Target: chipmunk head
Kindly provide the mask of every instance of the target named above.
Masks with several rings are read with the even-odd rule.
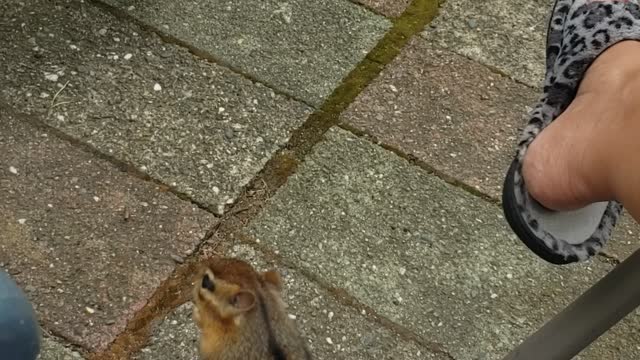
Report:
[[[194,300],[195,308],[194,315],[196,322],[201,325],[203,321],[216,321],[225,322],[232,321],[237,324],[242,318],[256,307],[258,300],[258,295],[262,286],[268,286],[279,291],[281,287],[280,276],[274,271],[260,273],[256,272],[248,263],[238,259],[220,259],[211,262],[204,267],[196,281],[194,288]]]

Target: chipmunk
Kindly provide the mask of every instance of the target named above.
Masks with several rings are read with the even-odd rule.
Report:
[[[226,258],[212,261],[202,270],[195,284],[193,296],[194,307],[193,318],[200,331],[200,359],[208,360],[312,360],[311,355],[295,325],[284,310],[286,306],[281,296],[282,282],[280,275],[273,270],[260,273],[243,260]]]

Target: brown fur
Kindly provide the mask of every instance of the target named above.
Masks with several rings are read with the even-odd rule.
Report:
[[[202,360],[310,360],[311,357],[295,325],[284,310],[286,306],[281,298],[282,282],[280,276],[275,270],[258,273],[247,263],[238,259],[225,258],[210,261],[202,270],[196,279],[193,296],[195,306],[194,319],[200,330],[200,354]],[[213,286],[213,291],[203,285]],[[282,349],[281,354],[275,348]]]

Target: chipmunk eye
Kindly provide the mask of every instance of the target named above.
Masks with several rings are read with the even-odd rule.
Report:
[[[204,288],[212,292],[216,291],[215,290],[215,285],[212,280],[211,280],[207,274],[205,274],[202,280],[202,288]]]

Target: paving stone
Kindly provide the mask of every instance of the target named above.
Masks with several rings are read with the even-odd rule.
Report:
[[[82,360],[84,359],[81,354],[63,345],[59,340],[49,337],[43,337],[41,344],[41,350],[39,355],[38,360]]]
[[[374,136],[383,142],[417,158],[435,168],[495,197],[500,197],[505,173],[513,157],[519,131],[526,123],[527,107],[533,105],[539,95],[532,88],[518,84],[503,76],[495,74],[485,67],[449,51],[435,49],[419,38],[414,38],[373,83],[367,87],[343,114],[341,120]]]
[[[104,0],[113,5],[118,6],[143,22],[184,41],[198,48],[254,77],[315,106],[319,106],[338,84],[373,47],[391,25],[389,20],[348,1],[342,0],[323,0],[319,1],[291,0],[285,2],[277,0],[232,0],[201,2],[167,0],[157,1],[119,0]]]
[[[112,165],[28,125],[22,116],[19,120],[7,107],[0,107],[0,183],[0,263],[25,291],[46,328],[90,350],[103,350],[125,326],[134,313],[141,308],[159,285],[175,268],[174,256],[188,256],[217,221],[215,217],[148,182],[144,182],[116,169]]]
[[[396,17],[400,16],[411,2],[411,0],[356,0],[357,2],[367,6],[387,16],[392,17]]]
[[[541,92],[496,74],[484,66],[450,51],[438,49],[419,38],[414,38],[372,84],[368,86],[341,116],[342,122],[371,134],[384,143],[421,160],[438,171],[467,184],[496,199],[500,199],[505,174],[513,158],[516,142],[526,121],[529,107],[534,105]],[[640,227],[625,214],[606,250],[623,260],[637,248]]]
[[[424,338],[444,345],[453,358],[463,360],[483,358],[499,359],[525,337],[605,274],[611,267],[599,261],[563,267],[555,267],[537,258],[515,238],[502,216],[501,209],[443,181],[389,152],[342,130],[333,129],[272,199],[261,215],[249,225],[248,232],[258,241],[307,271],[316,274],[325,282],[346,290],[381,314],[410,329]],[[630,344],[638,341],[638,315],[634,314],[590,348],[583,359],[638,358],[640,351]]]
[[[70,0],[55,2],[35,0],[26,3],[14,1],[0,3],[0,77],[4,81],[0,96],[13,107],[27,113],[39,115],[48,123],[110,155],[130,163],[153,177],[221,213],[225,204],[233,201],[238,193],[263,166],[273,153],[288,140],[290,132],[301,124],[312,110],[308,106],[275,94],[271,89],[252,82],[222,67],[196,59],[185,50],[163,44],[156,36],[142,31],[136,26],[120,22],[92,6]]]
[[[532,86],[540,87],[544,77],[545,55],[545,40],[548,22],[555,0],[507,0],[485,1],[463,0],[447,0],[441,5],[438,17],[428,25],[422,35],[435,44],[455,51],[482,63],[501,70],[510,76]]]
[[[189,302],[176,309],[165,318],[160,320],[153,328],[152,333],[147,345],[137,354],[132,359],[139,360],[145,359],[154,360],[168,359],[175,360],[194,360],[198,359],[198,330],[192,319],[192,303]]]
[[[354,308],[348,307],[336,301],[334,297],[293,269],[285,268],[280,270],[285,284],[284,297],[289,307],[289,313],[295,316],[300,330],[308,340],[310,349],[315,359],[423,359],[448,360],[447,356],[440,353],[434,354],[414,343],[404,339],[362,315]],[[134,357],[137,360],[165,359],[169,360],[196,359],[198,331],[191,317],[192,303],[188,302],[175,310],[172,314],[158,323],[154,328],[150,344]],[[264,259],[262,255],[246,245],[236,244],[229,252],[229,256],[244,258],[262,271],[272,267]]]

